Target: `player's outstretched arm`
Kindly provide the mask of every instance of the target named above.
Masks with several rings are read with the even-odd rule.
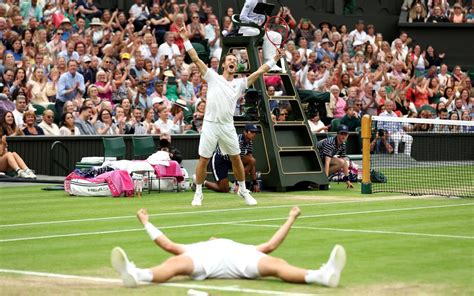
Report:
[[[164,250],[175,255],[179,255],[185,252],[185,249],[183,245],[175,243],[172,241],[152,224],[149,221],[149,216],[146,209],[140,209],[137,213],[137,217],[140,222],[144,225],[145,229],[151,238],[155,243],[157,245]]]
[[[247,87],[249,87],[262,75],[267,72],[281,59],[284,54],[284,49],[278,48],[276,54],[273,59],[270,60],[261,66],[260,66],[258,70],[250,75],[247,79]]]
[[[257,250],[267,254],[270,253],[278,248],[284,240],[289,232],[293,224],[302,211],[297,207],[293,207],[290,211],[287,221],[286,221],[272,237],[271,239],[264,243],[257,246]]]
[[[202,76],[204,76],[206,73],[208,69],[207,65],[199,58],[198,54],[192,45],[188,38],[187,30],[185,25],[183,24],[179,29],[179,34],[184,41],[184,43],[185,49],[191,58],[192,60],[197,66]]]

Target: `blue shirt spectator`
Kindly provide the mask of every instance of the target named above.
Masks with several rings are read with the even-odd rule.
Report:
[[[57,92],[57,100],[64,102],[68,101],[73,99],[80,94],[84,94],[85,92],[84,79],[82,75],[77,72],[77,62],[74,60],[70,60],[68,63],[68,72],[66,72],[60,76],[57,87],[58,87]]]
[[[74,50],[75,44],[74,42],[68,42],[66,46],[66,49],[62,51],[58,54],[58,57],[64,57],[67,63],[70,59],[71,60],[79,61],[80,58],[79,53]]]

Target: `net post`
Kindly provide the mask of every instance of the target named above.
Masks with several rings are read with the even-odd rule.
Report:
[[[370,147],[371,131],[372,121],[371,116],[367,114],[363,116],[362,121],[361,127],[362,127],[361,131],[362,147],[362,169],[363,173],[362,175],[362,179],[361,194],[372,194],[372,186],[370,176]]]

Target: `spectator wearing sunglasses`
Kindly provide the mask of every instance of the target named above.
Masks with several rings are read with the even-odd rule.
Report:
[[[38,126],[43,129],[45,135],[48,136],[59,136],[60,134],[59,128],[54,122],[54,115],[55,115],[53,111],[49,109],[46,109],[43,113],[41,122]]]
[[[283,107],[282,107],[279,109],[280,111],[277,117],[277,121],[281,122],[286,121],[287,121],[288,115],[289,117],[289,113],[288,109],[287,109]]]

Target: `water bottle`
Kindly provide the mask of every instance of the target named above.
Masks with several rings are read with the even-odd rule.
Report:
[[[135,196],[141,197],[142,195],[142,191],[144,183],[143,176],[139,174],[133,174],[132,178],[134,186]]]

